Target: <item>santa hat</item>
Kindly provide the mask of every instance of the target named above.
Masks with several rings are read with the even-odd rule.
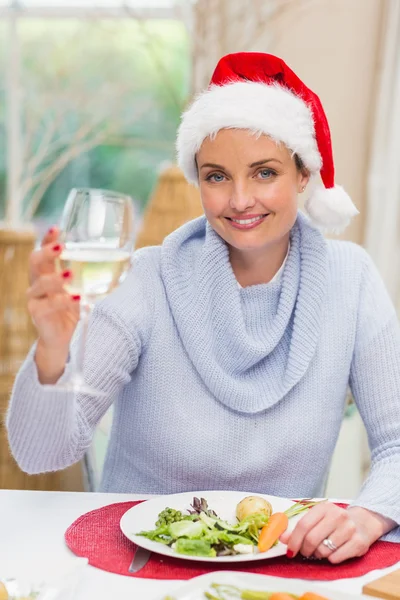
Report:
[[[198,184],[198,176],[195,157],[204,139],[225,128],[247,129],[258,134],[265,134],[278,142],[282,142],[294,153],[298,155],[312,176],[320,173],[323,185],[317,185],[306,201],[305,208],[311,219],[319,229],[339,232],[345,228],[358,211],[344,189],[334,183],[334,164],[329,126],[321,103],[317,95],[310,90],[282,60],[272,55],[261,53],[238,53],[225,56],[219,61],[207,90],[199,94],[189,108],[183,115],[177,138],[178,163],[190,183]]]

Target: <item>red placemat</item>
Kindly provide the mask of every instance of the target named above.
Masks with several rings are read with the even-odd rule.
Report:
[[[66,530],[65,537],[67,545],[76,555],[88,558],[90,565],[109,572],[134,577],[153,579],[178,580],[185,580],[217,570],[235,570],[281,577],[320,580],[330,580],[362,576],[372,570],[388,567],[400,561],[400,544],[379,541],[374,544],[365,556],[349,560],[339,565],[332,565],[327,561],[313,561],[298,557],[291,559],[281,557],[248,563],[226,563],[216,564],[182,560],[164,556],[153,553],[147,564],[136,574],[129,573],[128,568],[132,560],[135,545],[124,536],[120,529],[120,519],[126,511],[140,502],[123,502],[109,505],[82,515]]]

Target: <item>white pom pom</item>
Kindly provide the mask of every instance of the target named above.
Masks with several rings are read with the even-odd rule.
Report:
[[[320,229],[326,232],[341,233],[349,224],[352,218],[359,213],[359,212],[349,196],[344,189],[340,186],[328,189],[319,185],[305,202],[305,208],[313,223]]]

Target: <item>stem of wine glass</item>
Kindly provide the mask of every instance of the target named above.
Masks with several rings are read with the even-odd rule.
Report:
[[[80,309],[81,331],[76,361],[76,367],[75,371],[74,378],[78,385],[84,381],[83,371],[83,367],[86,343],[87,339],[88,327],[90,317],[92,310],[93,305],[89,302],[87,298],[82,298]]]

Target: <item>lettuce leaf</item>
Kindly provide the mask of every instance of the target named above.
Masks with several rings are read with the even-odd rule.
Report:
[[[202,537],[203,534],[206,529],[205,525],[200,521],[195,522],[184,520],[169,524],[169,534],[173,539],[177,539],[183,537],[193,539]]]
[[[182,554],[193,556],[214,557],[216,556],[216,551],[212,548],[210,543],[204,540],[197,540],[191,539],[179,538],[175,544],[174,543],[174,548],[177,553]]]

